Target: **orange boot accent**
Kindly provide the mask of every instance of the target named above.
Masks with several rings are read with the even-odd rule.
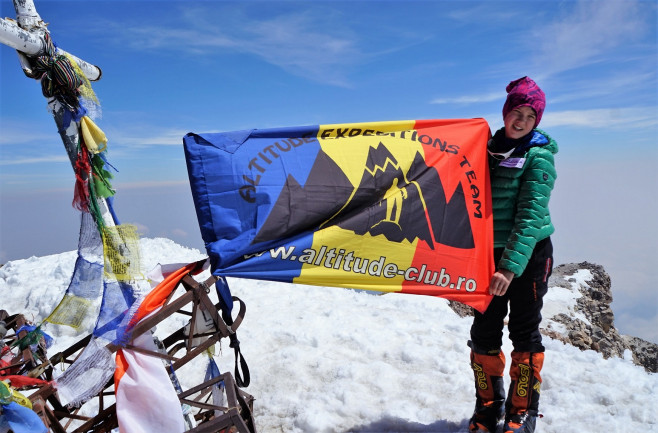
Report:
[[[485,355],[471,351],[471,366],[474,372],[476,395],[476,404],[474,412],[469,422],[469,432],[495,432],[498,424],[502,419],[504,415],[504,410],[505,394],[503,382],[503,377],[505,365],[505,358],[502,352],[492,355]]]
[[[476,392],[477,397],[482,400],[482,404],[486,404],[502,397],[504,400],[504,391],[502,396],[496,392],[496,384],[503,377],[506,359],[502,351],[495,355],[485,355],[476,353],[471,351],[471,366],[474,373]]]
[[[511,382],[506,405],[508,414],[518,414],[530,410],[537,411],[541,385],[542,381],[540,373],[543,366],[544,357],[544,353],[516,352],[512,351],[512,364],[510,370]]]

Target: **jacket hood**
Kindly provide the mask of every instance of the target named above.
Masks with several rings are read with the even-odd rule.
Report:
[[[545,132],[544,131],[539,129],[536,129],[532,131],[534,132],[533,138],[531,139],[531,143],[535,136],[540,135],[544,137],[544,138],[547,142],[546,143],[541,145],[543,147],[550,151],[553,155],[558,153],[558,146],[556,141]]]

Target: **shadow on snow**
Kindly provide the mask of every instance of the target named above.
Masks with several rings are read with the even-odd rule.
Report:
[[[468,432],[468,419],[464,419],[461,423],[457,423],[440,420],[428,425],[392,417],[386,417],[370,423],[366,425],[356,426],[346,431],[345,433],[429,433],[447,433]]]

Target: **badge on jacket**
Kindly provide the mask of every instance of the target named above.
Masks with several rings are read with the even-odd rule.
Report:
[[[511,168],[521,168],[523,167],[526,160],[526,158],[509,158],[500,162],[499,166],[501,166]]]

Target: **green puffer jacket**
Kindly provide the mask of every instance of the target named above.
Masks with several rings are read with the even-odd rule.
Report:
[[[497,265],[499,269],[506,269],[518,276],[522,275],[537,242],[550,236],[554,231],[548,208],[549,199],[557,176],[554,164],[554,155],[558,150],[557,143],[545,132],[535,129],[531,141],[535,145],[526,150],[522,155],[513,154],[511,158],[501,162],[489,156],[494,226],[494,248],[505,247],[504,253]]]

